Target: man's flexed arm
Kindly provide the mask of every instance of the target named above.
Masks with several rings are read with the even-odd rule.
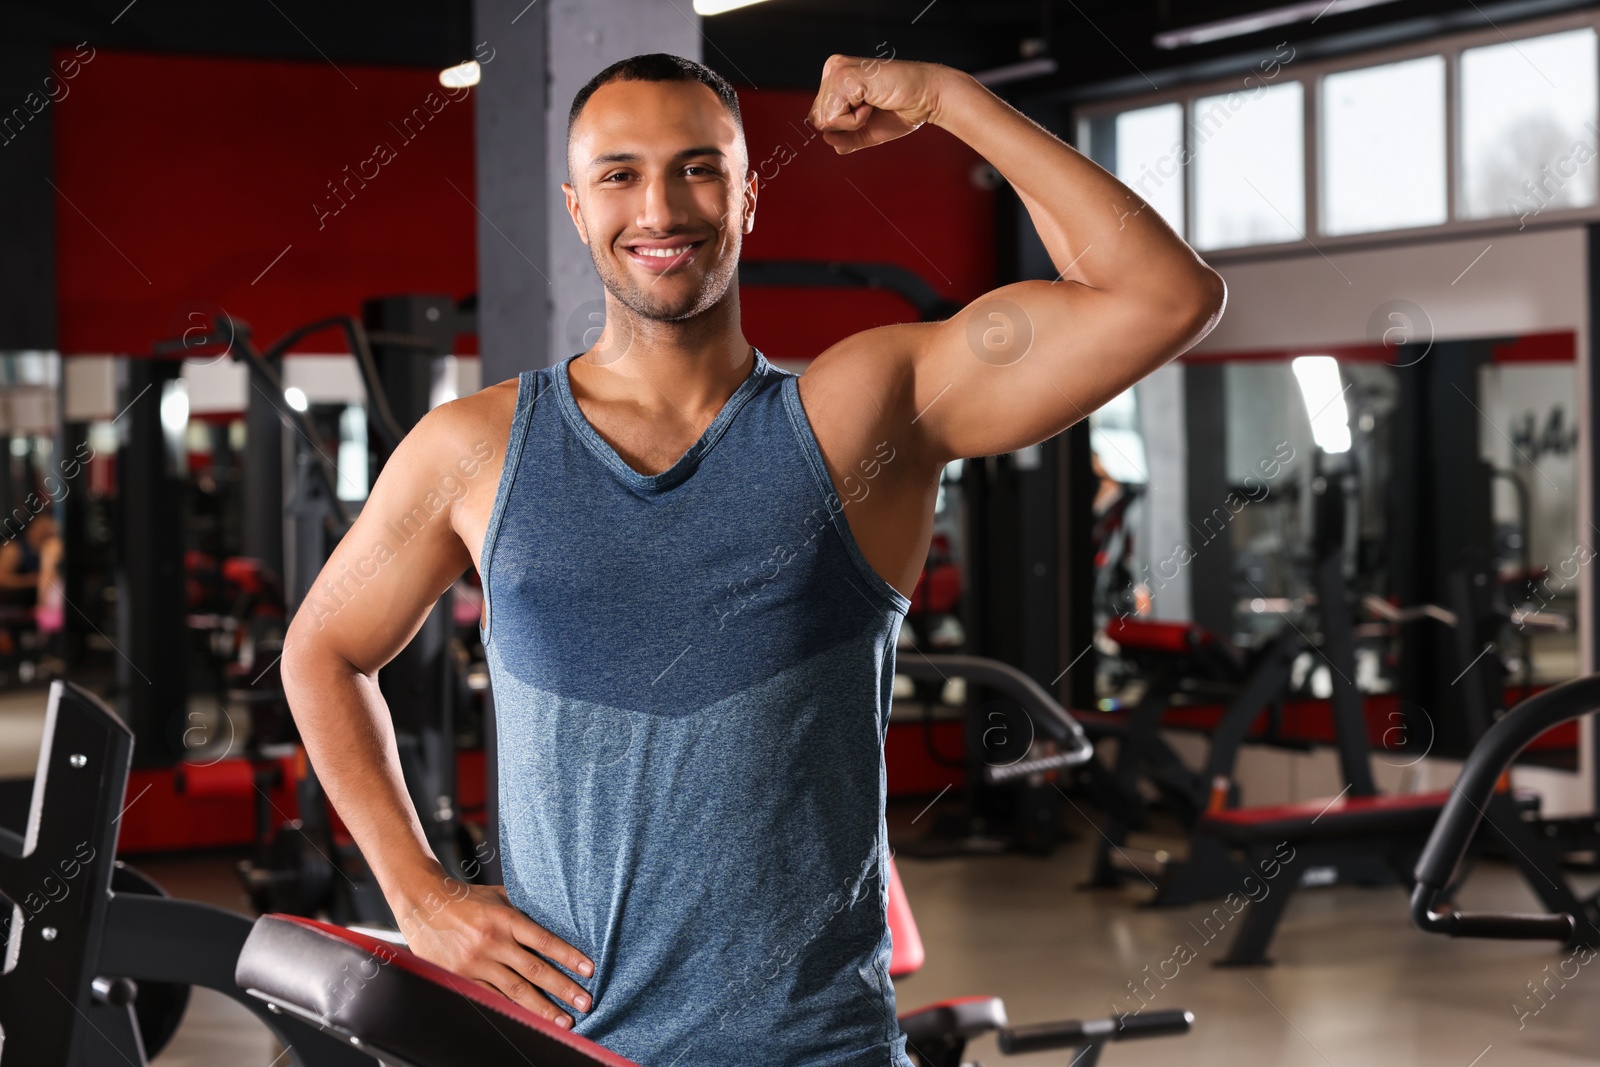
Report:
[[[849,152],[894,139],[929,121],[963,140],[993,165],[1018,193],[1059,273],[1058,281],[1024,281],[992,291],[943,323],[899,327],[912,387],[902,392],[921,447],[932,460],[995,454],[1041,441],[1063,430],[1201,339],[1220,317],[1225,300],[1225,284],[1142,199],[1103,169],[1031,121],[962,72],[938,65],[835,57],[829,59],[810,119],[836,151]],[[941,226],[939,218],[929,218],[924,228]]]

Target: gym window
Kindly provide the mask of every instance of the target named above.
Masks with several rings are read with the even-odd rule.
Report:
[[[1193,243],[1200,250],[1278,243],[1304,238],[1303,94],[1300,82],[1292,82],[1196,98],[1191,104],[1190,127],[1195,205]]]
[[[1304,251],[1442,232],[1465,233],[1600,219],[1600,58],[1594,13],[1585,13],[1465,33],[1328,61],[1298,56],[1288,42],[1263,50],[1259,64],[1228,78],[1078,107],[1075,113],[1077,145],[1139,194],[1199,251],[1228,255],[1268,249]]]
[[[1327,234],[1350,234],[1445,223],[1447,217],[1445,123],[1445,60],[1439,54],[1405,61],[1331,74],[1322,79],[1320,103],[1322,178],[1321,231]]]
[[[1596,187],[1596,36],[1593,27],[1466,50],[1460,56],[1460,215],[1465,218],[1512,215],[1540,208],[1581,207],[1594,204]]]

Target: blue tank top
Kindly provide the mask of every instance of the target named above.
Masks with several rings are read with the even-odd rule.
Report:
[[[853,537],[799,398],[798,378],[756,353],[752,370],[695,444],[669,469],[649,476],[633,470],[585,419],[571,393],[567,361],[522,373],[508,449],[481,556],[487,612],[483,627],[497,724],[501,863],[510,902],[595,962],[593,978],[572,977],[593,996],[591,1013],[571,1012],[576,1032],[648,1066],[909,1067],[890,981],[883,745],[892,692],[896,638],[910,601],[872,570]],[[887,443],[856,467],[864,492],[894,455]]]

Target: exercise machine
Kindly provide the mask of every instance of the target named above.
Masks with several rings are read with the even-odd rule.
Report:
[[[1428,837],[1454,795],[1448,790],[1387,796],[1343,794],[1332,799],[1209,813],[1196,828],[1204,838],[1258,863],[1288,847],[1291,855],[1281,864],[1285,875],[1271,894],[1251,903],[1221,964],[1250,966],[1268,963],[1266,953],[1285,910],[1308,871],[1380,865],[1393,883],[1407,885]],[[1498,725],[1496,718],[1504,700],[1504,672],[1498,657],[1486,654],[1506,621],[1537,622],[1530,614],[1513,612],[1493,598],[1493,574],[1480,560],[1460,566],[1450,574],[1451,608],[1427,605],[1390,613],[1396,620],[1429,618],[1450,627],[1460,674],[1460,732],[1473,739],[1485,739]],[[1495,831],[1478,848],[1495,847],[1518,868],[1529,888],[1551,913],[1582,916],[1581,938],[1600,934],[1600,903],[1575,891],[1564,874],[1564,853],[1581,833],[1594,842],[1593,818],[1549,824],[1539,821],[1537,795],[1516,793],[1503,775],[1483,798],[1477,816]]]
[[[1016,793],[1015,807],[1044,833],[1053,833],[1057,812],[1054,804],[1040,803],[1035,798],[1053,792],[1051,778],[1092,761],[1095,748],[1079,721],[1032,677],[1014,666],[989,658],[959,654],[929,654],[913,650],[897,654],[895,672],[919,681],[944,683],[955,677],[997,693],[999,698],[986,704],[978,745],[968,745],[966,762],[968,790],[1007,790]],[[941,832],[928,838],[903,842],[898,848],[907,855],[938,857],[968,851],[959,840],[950,843]],[[974,832],[981,831],[981,821],[968,814],[975,823]]]
[[[164,1047],[181,1022],[192,985],[213,988],[245,1006],[271,1030],[299,1067],[375,1067],[373,1058],[295,1017],[278,1014],[237,987],[233,972],[253,922],[233,912],[166,896],[154,882],[115,858],[119,818],[124,814],[134,735],[103,702],[77,685],[52,682],[27,826],[21,831],[0,827],[0,895],[9,903],[2,926],[11,968],[0,974],[0,1067],[142,1067]]]
[[[0,976],[0,1067],[142,1067],[164,1047],[181,1022],[191,986],[214,988],[249,1008],[288,1050],[286,1062],[304,1067],[372,1067],[382,1060],[419,1064],[482,1064],[504,1056],[506,1047],[539,1054],[541,1064],[626,1062],[371,934],[299,917],[270,915],[256,921],[207,905],[167,898],[153,882],[113,858],[132,757],[132,733],[103,702],[75,685],[57,681],[51,688],[28,825],[22,833],[0,828],[0,895],[12,903],[4,929],[14,967]],[[1183,1032],[1191,1023],[1187,1013],[1169,1012],[1113,1022],[1007,1029],[1001,1002],[978,998],[910,1014],[906,1023],[932,1048],[950,1050],[982,1030],[999,1028],[1013,1051],[1076,1047],[1094,1050],[1108,1041]],[[921,965],[920,939],[911,925],[896,938],[897,952],[912,953],[910,968]],[[894,876],[895,907],[910,920]],[[959,1061],[930,1058],[928,1067]]]
[[[1129,844],[1130,833],[1150,826],[1151,807],[1141,790],[1141,782],[1150,783],[1164,810],[1188,832],[1208,810],[1238,806],[1240,797],[1231,776],[1241,748],[1265,710],[1269,715],[1269,732],[1281,722],[1283,702],[1302,640],[1289,626],[1249,657],[1242,656],[1215,634],[1193,624],[1112,619],[1105,633],[1148,677],[1145,692],[1118,723],[1090,713],[1082,716],[1092,737],[1116,739],[1116,756],[1109,769],[1095,760],[1078,772],[1079,784],[1105,815],[1086,888],[1119,888],[1134,874],[1159,879],[1154,905],[1178,905],[1225,894],[1245,872],[1191,837],[1188,860],[1147,859]],[[1194,769],[1161,737],[1162,722],[1179,690],[1197,680],[1234,688],[1234,694],[1212,730],[1205,768]]]
[[[285,591],[292,610],[309,602],[315,577],[354,519],[354,508],[338,490],[339,473],[319,442],[322,435],[309,415],[288,405],[281,371],[283,355],[308,336],[337,329],[353,357],[366,390],[372,464],[376,469],[397,448],[407,429],[427,413],[432,389],[432,359],[450,351],[456,334],[473,329],[471,315],[443,296],[415,296],[367,300],[361,320],[339,315],[297,327],[263,350],[256,347],[248,324],[219,312],[204,328],[156,346],[158,354],[191,356],[218,350],[247,365],[254,390],[268,399],[284,423],[294,428],[292,496],[285,510],[291,519],[285,554]],[[379,683],[395,721],[395,734],[405,780],[432,850],[449,871],[469,880],[471,842],[457,812],[455,714],[460,693],[451,647],[454,625],[448,592],[432,609],[414,639],[379,673]],[[300,817],[277,826],[259,841],[255,857],[241,865],[240,875],[257,910],[329,915],[336,922],[394,923],[387,903],[354,844],[336,833],[320,783],[308,761],[299,759],[295,787]],[[259,762],[258,813],[278,764]]]
[[[1085,714],[1092,736],[1116,738],[1117,755],[1109,768],[1095,760],[1077,771],[1080,784],[1105,815],[1087,888],[1121,887],[1131,875],[1157,879],[1153,906],[1179,906],[1236,893],[1250,868],[1234,859],[1227,843],[1197,830],[1206,817],[1239,808],[1235,769],[1242,745],[1251,740],[1302,749],[1309,745],[1283,737],[1283,700],[1290,687],[1295,662],[1309,647],[1302,628],[1287,624],[1251,657],[1240,657],[1222,639],[1192,624],[1114,619],[1106,633],[1151,673],[1147,690],[1119,723]],[[1364,701],[1357,687],[1351,596],[1344,572],[1351,487],[1344,476],[1321,476],[1313,482],[1315,512],[1312,575],[1321,642],[1309,649],[1329,663],[1333,730],[1346,796],[1369,797],[1377,793],[1370,769]],[[1159,734],[1175,695],[1198,675],[1212,683],[1231,686],[1235,693],[1211,731],[1207,759],[1200,769],[1191,768]],[[1190,838],[1186,858],[1141,860],[1129,846],[1129,833],[1149,825],[1150,807],[1141,792],[1141,782],[1153,786],[1164,807]],[[1367,882],[1382,877],[1371,865],[1343,866],[1335,877]],[[1257,730],[1265,714],[1267,730]]]
[[[1525,699],[1492,726],[1470,752],[1431,829],[1415,867],[1411,906],[1412,922],[1422,931],[1458,937],[1554,941],[1570,947],[1600,944],[1600,927],[1594,895],[1581,899],[1577,909],[1541,915],[1463,912],[1450,903],[1462,868],[1477,835],[1478,828],[1518,754],[1548,730],[1600,710],[1600,675],[1590,675],[1565,682]]]
[[[1011,1028],[1002,999],[995,997],[971,996],[944,1001],[901,1014],[898,1021],[906,1037],[908,1053],[920,1067],[962,1067],[967,1044],[975,1037],[994,1032],[1002,1054],[1010,1054],[1079,1049],[1071,1061],[1072,1067],[1095,1067],[1106,1045],[1124,1040],[1185,1034],[1194,1022],[1192,1013],[1182,1009],[1132,1013],[1115,1018],[1090,1021],[1066,1020]],[[889,865],[888,917],[893,945],[890,974],[895,980],[916,972],[925,962],[925,948],[892,858]]]

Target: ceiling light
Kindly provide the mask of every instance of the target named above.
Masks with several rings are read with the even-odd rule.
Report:
[[[473,59],[440,71],[439,80],[442,86],[448,88],[456,88],[471,87],[477,85],[480,79],[480,68],[478,63]]]
[[[1055,59],[1048,57],[1038,57],[973,74],[974,79],[985,86],[991,87],[1028,78],[1053,74],[1059,69]]]
[[[716,15],[762,2],[762,0],[694,0],[693,8],[696,13],[702,16]]]
[[[1314,23],[1325,15],[1335,15],[1393,2],[1395,0],[1307,0],[1303,2],[1232,17],[1158,34],[1152,40],[1156,47],[1170,50],[1254,33],[1271,28],[1308,21]]]

